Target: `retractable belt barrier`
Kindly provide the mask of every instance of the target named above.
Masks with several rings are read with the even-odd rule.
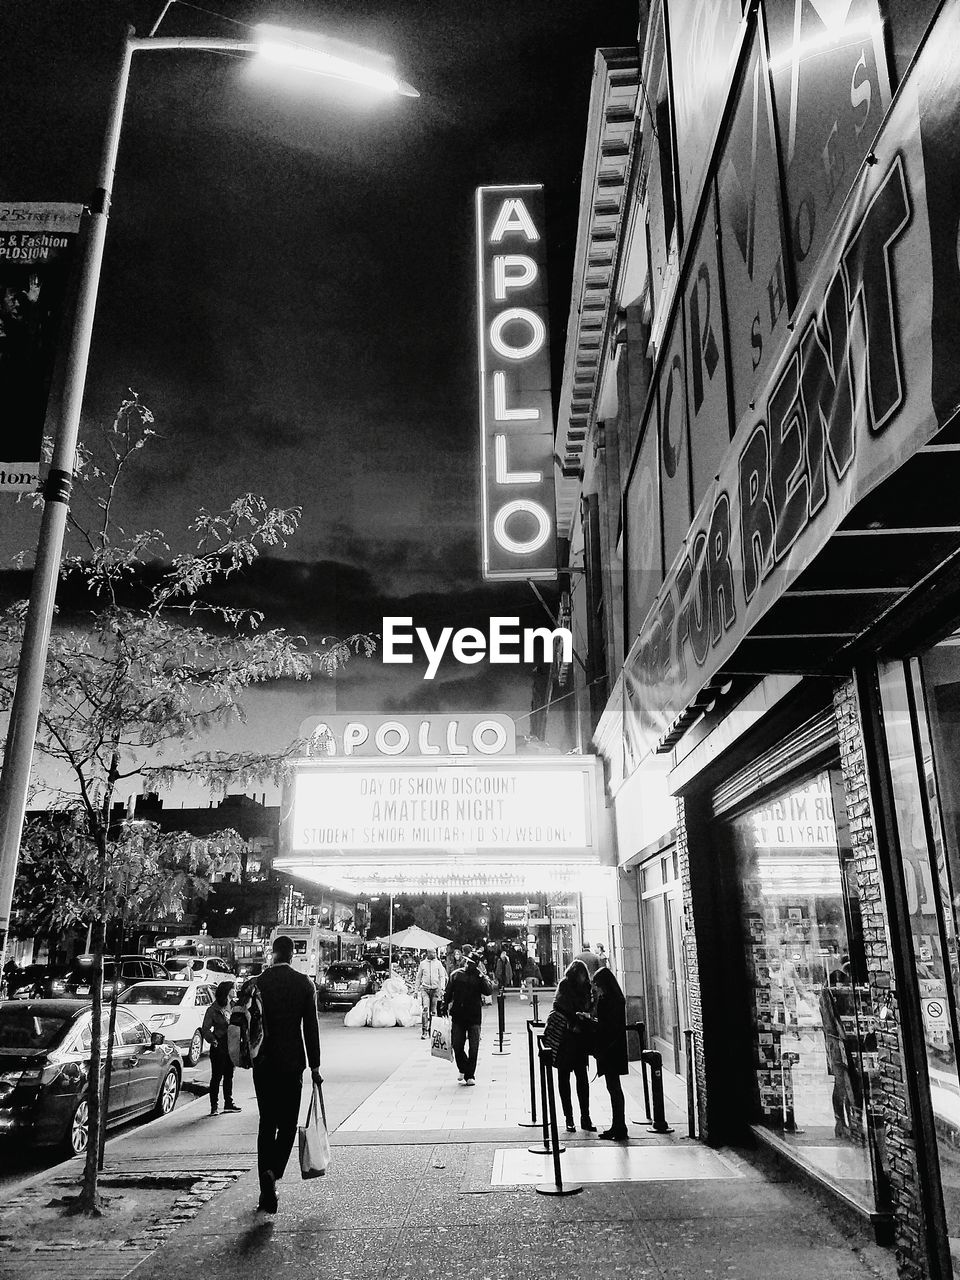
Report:
[[[542,1029],[544,1025],[535,1018],[526,1022],[529,1065],[529,1083],[531,1119],[527,1121],[519,1122],[519,1127],[539,1127],[540,1123],[537,1118],[536,1083],[536,1054],[534,1044],[537,1029]]]
[[[563,1185],[560,1155],[565,1149],[559,1143],[556,1102],[553,1074],[553,1053],[540,1042],[539,1049],[541,1072],[541,1079],[545,1095],[542,1100],[544,1111],[549,1113],[549,1135],[546,1117],[544,1124],[544,1146],[548,1145],[547,1140],[549,1136],[549,1150],[553,1157],[554,1183],[538,1184],[535,1189],[538,1193],[553,1196],[564,1196],[579,1194],[583,1188],[578,1185]]]
[[[635,1033],[638,1039],[639,1049],[635,1057],[631,1056],[631,1060],[643,1062],[643,1055],[647,1047],[645,1022],[640,1021],[626,1024],[627,1033]],[[649,1091],[646,1068],[642,1066],[642,1082],[646,1123],[651,1123],[651,1111]],[[645,1121],[633,1121],[639,1125]]]
[[[551,1144],[551,1136],[558,1142],[558,1134],[551,1132],[548,1099],[548,1090],[552,1082],[548,1060],[550,1050],[546,1050],[537,1031],[533,1031],[537,1042],[541,1107],[541,1124],[542,1132],[541,1145],[527,1149],[533,1154],[548,1155],[553,1154],[554,1149]],[[566,1148],[560,1147],[561,1153]]]
[[[498,1049],[493,1051],[495,1056],[505,1056],[509,1054],[509,1049],[504,1050],[505,1021],[505,993],[501,988],[497,996],[498,1028],[498,1035],[499,1045]]]
[[[659,1052],[651,1050],[644,1050],[640,1056],[644,1074],[644,1083],[646,1087],[646,1070],[649,1065],[651,1078],[650,1091],[653,1116],[650,1126],[654,1133],[665,1134],[675,1132],[666,1122],[664,1102],[662,1064],[662,1056]]]

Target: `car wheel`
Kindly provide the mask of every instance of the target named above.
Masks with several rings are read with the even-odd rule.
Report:
[[[203,1050],[203,1038],[200,1029],[197,1029],[194,1034],[191,1040],[186,1058],[186,1064],[190,1067],[195,1067],[201,1058]]]
[[[79,1156],[85,1154],[88,1144],[88,1133],[89,1113],[87,1099],[82,1099],[77,1105],[70,1123],[66,1136],[64,1145],[70,1156]]]
[[[163,1078],[153,1114],[158,1118],[170,1114],[174,1109],[180,1090],[180,1080],[179,1073],[176,1067],[171,1067]]]

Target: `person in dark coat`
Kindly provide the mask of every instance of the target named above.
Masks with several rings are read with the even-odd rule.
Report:
[[[242,1109],[234,1103],[233,1096],[234,1065],[229,1055],[228,1042],[230,1002],[235,983],[231,980],[217,984],[215,1002],[207,1007],[201,1029],[202,1038],[210,1044],[209,1054],[211,1070],[210,1093],[210,1115],[217,1115],[219,1111],[219,1094],[222,1081],[225,1112],[238,1112]]]
[[[489,980],[481,969],[472,949],[468,946],[463,948],[463,965],[451,974],[445,990],[444,1001],[451,1019],[451,1039],[460,1081],[467,1086],[474,1086],[482,1022],[482,997],[490,995],[492,988]]]
[[[568,1132],[576,1132],[573,1116],[570,1076],[574,1074],[580,1111],[580,1128],[587,1132],[597,1132],[590,1117],[588,1055],[592,1024],[593,991],[589,973],[582,961],[574,960],[567,969],[558,987],[552,1010],[561,1015],[564,1025],[559,1044],[555,1051],[555,1063],[558,1080],[558,1089]]]
[[[297,1133],[303,1071],[309,1061],[314,1083],[320,1084],[320,1045],[315,988],[310,978],[291,967],[294,945],[291,938],[283,935],[274,938],[272,963],[255,981],[262,999],[264,1039],[253,1066],[254,1085],[260,1114],[257,1149],[261,1193],[258,1209],[275,1214],[278,1206],[276,1183],[283,1175]]]
[[[595,1011],[597,1022],[594,1050],[599,1074],[603,1076],[610,1097],[612,1109],[612,1123],[610,1129],[600,1133],[600,1139],[622,1141],[629,1137],[625,1116],[625,1102],[620,1077],[628,1074],[628,1062],[626,1038],[626,1007],[624,994],[613,972],[605,966],[597,971],[593,981],[598,998]]]

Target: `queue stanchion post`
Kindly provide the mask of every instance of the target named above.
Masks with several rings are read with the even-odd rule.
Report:
[[[533,1017],[534,1023],[539,1023],[539,999],[537,990],[535,984],[532,988]]]
[[[650,1126],[653,1132],[660,1134],[668,1134],[675,1131],[666,1123],[663,1088],[662,1055],[656,1051],[649,1050],[643,1052],[642,1061],[650,1067],[651,1079],[651,1097],[653,1116]]]
[[[538,1184],[535,1189],[539,1194],[554,1196],[565,1196],[579,1194],[584,1189],[579,1185],[570,1185],[564,1186],[563,1181],[560,1154],[566,1149],[560,1146],[558,1129],[555,1092],[553,1078],[553,1053],[543,1046],[541,1041],[540,1049],[541,1067],[546,1085],[546,1105],[549,1111],[549,1130],[552,1148],[554,1177],[554,1183]]]
[[[498,991],[497,1000],[498,1024],[498,1041],[499,1047],[493,1051],[493,1056],[505,1056],[509,1055],[510,1049],[504,1050],[505,1018],[505,994],[502,988]]]
[[[540,1122],[537,1117],[536,1085],[536,1053],[534,1045],[537,1029],[543,1025],[533,1019],[526,1022],[529,1068],[529,1080],[531,1117],[529,1121],[518,1122],[518,1127],[540,1127]]]
[[[542,1136],[540,1146],[527,1149],[533,1154],[547,1155],[552,1154],[548,1099],[548,1069],[545,1063],[542,1041],[537,1041],[537,1054],[539,1065]],[[561,1153],[566,1148],[560,1147]]]
[[[652,1119],[650,1097],[650,1092],[647,1073],[647,1063],[644,1056],[647,1045],[645,1022],[640,1021],[627,1024],[627,1031],[636,1033],[638,1038],[645,1116],[645,1120],[634,1120],[633,1124],[650,1124]]]

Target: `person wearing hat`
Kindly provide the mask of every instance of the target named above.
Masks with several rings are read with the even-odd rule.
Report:
[[[242,1109],[233,1102],[234,1065],[228,1050],[229,1008],[235,982],[227,980],[217,985],[214,1003],[207,1007],[201,1029],[202,1036],[210,1045],[211,1080],[210,1085],[210,1116],[219,1115],[219,1094],[222,1081],[224,1104],[224,1112],[238,1112]]]
[[[471,947],[465,945],[463,949],[463,965],[451,974],[445,990],[444,1001],[451,1019],[451,1038],[460,1082],[468,1087],[474,1085],[481,1031],[483,995],[490,995],[492,988]]]

